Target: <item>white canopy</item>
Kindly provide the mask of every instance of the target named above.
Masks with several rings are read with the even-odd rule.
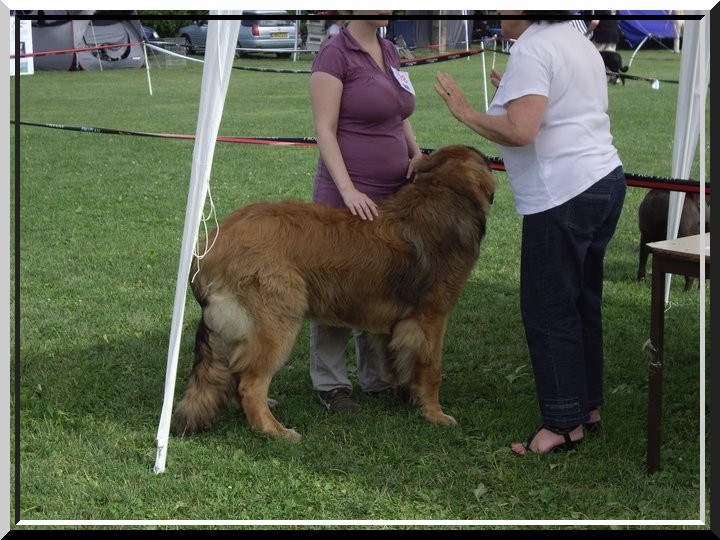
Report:
[[[157,452],[154,470],[156,474],[164,472],[166,460],[182,326],[190,266],[192,261],[193,250],[198,238],[198,232],[208,189],[213,156],[235,52],[237,38],[240,28],[240,19],[228,20],[213,20],[209,22],[202,79],[199,111],[185,219],[176,287],[167,364],[163,407],[157,437]],[[240,15],[241,11],[210,11],[210,15]]]
[[[701,143],[699,156],[701,195],[700,216],[701,235],[705,234],[705,195],[703,187],[705,182],[705,113],[706,95],[710,74],[710,18],[708,12],[694,11],[687,11],[687,15],[696,14],[706,15],[701,21],[689,20],[685,23],[681,53],[680,85],[678,92],[672,163],[672,178],[689,179],[699,139]],[[685,196],[684,192],[671,192],[668,218],[667,239],[676,239]],[[668,304],[671,274],[666,276],[665,293],[665,303]],[[704,284],[704,265],[701,265],[701,288]]]

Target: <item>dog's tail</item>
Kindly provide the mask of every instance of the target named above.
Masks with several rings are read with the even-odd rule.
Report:
[[[236,383],[226,364],[217,358],[218,352],[213,350],[212,343],[212,331],[201,317],[196,334],[195,351],[195,357],[191,375],[181,400],[178,404],[173,419],[171,429],[174,434],[179,435],[189,434],[207,429],[214,425],[218,420],[221,412],[235,396]]]
[[[204,358],[209,358],[212,354],[211,346],[209,341],[210,331],[203,317],[201,317],[196,331],[196,335],[194,353],[194,365],[201,363]]]
[[[627,72],[629,68],[629,66],[623,66],[619,68],[619,71],[625,73],[623,72]]]

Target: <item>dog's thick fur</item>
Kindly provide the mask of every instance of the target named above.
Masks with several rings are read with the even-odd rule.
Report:
[[[268,390],[274,374],[286,362],[305,317],[327,325],[361,328],[369,332],[398,388],[406,390],[430,423],[445,425],[457,424],[453,417],[444,414],[439,403],[442,343],[448,319],[477,260],[495,187],[487,159],[473,148],[457,145],[440,148],[422,160],[413,183],[403,186],[396,194],[378,204],[379,217],[365,222],[348,211],[318,204],[289,201],[256,203],[238,210],[221,222],[215,245],[199,263],[199,271],[190,285],[203,311],[197,333],[192,374],[173,418],[173,433],[183,435],[212,427],[232,398],[238,399],[252,428],[270,436],[301,440],[301,435],[278,422],[268,408]],[[198,267],[194,261],[191,276]]]
[[[616,84],[618,81],[625,85],[625,77],[619,76],[618,73],[620,72],[624,73],[628,71],[629,66],[623,66],[622,58],[619,52],[613,51],[599,51],[608,72],[608,84]]]

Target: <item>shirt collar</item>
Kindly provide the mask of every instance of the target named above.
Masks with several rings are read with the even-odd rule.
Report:
[[[348,47],[350,49],[356,50],[361,52],[365,52],[364,50],[351,34],[348,30],[347,24],[344,24],[340,30],[340,35],[342,35],[345,40]]]

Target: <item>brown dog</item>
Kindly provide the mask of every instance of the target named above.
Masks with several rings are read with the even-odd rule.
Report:
[[[216,243],[199,263],[199,271],[190,284],[203,312],[197,332],[193,370],[173,420],[173,433],[181,435],[212,427],[230,400],[237,397],[252,428],[274,437],[283,436],[296,441],[302,437],[276,420],[268,408],[268,390],[275,372],[286,363],[305,317],[327,325],[361,328],[370,333],[398,387],[407,390],[429,422],[442,425],[456,425],[454,418],[443,413],[439,401],[442,343],[448,319],[477,260],[496,183],[484,156],[472,148],[458,145],[444,147],[423,158],[413,183],[403,186],[396,194],[378,204],[379,216],[372,221],[362,221],[345,210],[323,205],[291,201],[255,203],[236,211],[220,223]],[[191,276],[198,270],[194,262]]]
[[[670,197],[670,192],[662,189],[653,189],[648,192],[639,206],[638,215],[638,224],[640,232],[639,253],[639,261],[636,280],[641,281],[645,279],[647,263],[650,251],[646,244],[667,239],[668,212]],[[677,233],[678,238],[700,234],[700,209],[701,201],[699,193],[686,193],[684,201]],[[710,232],[710,195],[705,197],[705,231]],[[690,276],[685,276],[685,291],[690,290],[696,279]]]

